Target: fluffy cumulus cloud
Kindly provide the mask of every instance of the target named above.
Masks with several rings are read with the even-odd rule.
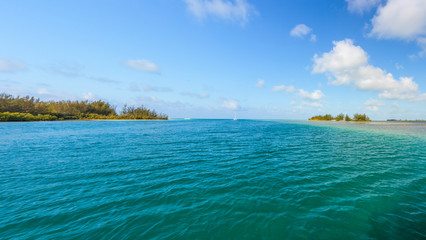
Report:
[[[278,86],[274,86],[272,89],[273,92],[279,92],[283,91],[289,93],[295,92],[296,90],[297,89],[293,86],[279,85]]]
[[[26,66],[20,62],[15,60],[9,60],[0,58],[0,72],[5,72],[10,73],[14,72],[23,71],[27,70]]]
[[[304,99],[299,107],[307,106],[315,108],[322,108],[323,106],[321,102],[321,100],[325,97],[324,93],[320,90],[314,90],[313,92],[309,92],[305,90],[301,89],[299,89],[298,92],[299,96],[300,96]]]
[[[418,90],[418,85],[409,77],[400,77],[398,81],[393,75],[377,67],[368,64],[368,54],[359,46],[355,46],[352,40],[346,39],[347,40],[333,42],[334,46],[330,52],[324,53],[320,56],[314,55],[314,62],[313,73],[325,73],[329,75],[332,84],[337,85],[352,85],[359,90],[371,91],[375,91],[379,92],[379,97],[383,98],[414,101],[426,100],[426,94],[422,93]]]
[[[383,102],[379,100],[375,99],[370,99],[366,101],[365,104],[366,105],[368,110],[373,111],[378,111],[379,109],[379,107],[386,106],[386,103]]]
[[[160,71],[160,67],[156,64],[148,60],[144,59],[138,59],[134,60],[127,60],[124,64],[127,66],[136,70],[151,73],[159,73]]]
[[[258,80],[255,86],[257,88],[263,88],[265,85],[265,80],[261,79],[258,79]]]
[[[222,104],[222,108],[229,110],[231,110],[236,111],[241,109],[240,103],[236,100],[224,100]]]
[[[219,18],[238,22],[244,24],[248,22],[250,16],[257,13],[255,8],[245,0],[237,0],[233,1],[229,0],[184,0],[187,6],[188,11],[190,12],[199,19],[203,19],[210,16]]]
[[[298,24],[290,31],[290,35],[294,37],[304,38],[306,35],[311,34],[310,39],[312,41],[316,41],[316,35],[312,33],[312,29],[306,25],[304,24]]]
[[[311,93],[302,89],[299,89],[299,95],[303,97],[305,100],[310,101],[318,101],[324,98],[324,96],[325,96],[321,90],[316,90],[312,92]]]
[[[382,39],[401,39],[410,41],[412,40],[417,42],[419,46],[423,48],[422,56],[426,53],[426,0],[388,0],[386,4],[379,7],[376,14],[372,20],[372,29],[369,35]]]
[[[412,39],[416,39],[417,37],[426,35],[426,1],[422,0],[389,0],[386,5],[379,7],[375,16],[372,20],[373,27],[370,33],[380,38],[391,38]]]
[[[362,14],[363,12],[371,10],[374,7],[380,4],[381,0],[345,0],[348,4],[348,10],[351,12],[359,13]]]

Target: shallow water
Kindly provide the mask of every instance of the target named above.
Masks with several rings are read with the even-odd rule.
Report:
[[[392,128],[385,125],[365,125],[303,122],[231,120],[191,120],[187,121],[94,121],[7,123],[0,123],[0,238],[9,239],[136,239],[403,239],[424,239],[426,234],[426,140],[423,126]]]
[[[394,122],[390,121],[362,122],[353,122],[337,121],[339,122],[331,121],[293,121],[293,123],[308,124],[314,126],[320,126],[340,128],[351,130],[358,130],[375,132],[383,134],[390,134],[403,135],[413,137],[426,138],[426,122],[414,122]],[[283,122],[289,122],[287,121],[280,121]]]

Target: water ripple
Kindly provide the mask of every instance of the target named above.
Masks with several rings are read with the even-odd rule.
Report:
[[[397,239],[425,239],[426,235],[426,141],[422,134],[425,126],[410,126],[405,133],[402,126],[395,126],[289,122],[257,121],[195,120],[191,121],[107,122],[51,122],[0,124],[0,162],[2,166],[0,173],[0,238],[11,239],[45,238],[88,239]]]

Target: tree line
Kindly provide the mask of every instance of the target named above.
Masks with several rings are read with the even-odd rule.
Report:
[[[321,115],[317,115],[310,118],[309,119],[309,120],[314,121],[344,121],[371,121],[369,117],[364,114],[357,114],[359,113],[354,114],[352,118],[347,115],[348,114],[345,115],[342,113],[334,117],[330,114]]]
[[[22,97],[16,97],[3,93],[0,96],[0,121],[37,121],[60,120],[85,119],[158,119],[167,120],[168,118],[167,114],[158,113],[154,110],[141,106],[138,107],[125,105],[120,114],[117,114],[116,107],[107,102],[101,100],[91,101],[86,100],[84,101],[72,101],[68,100],[58,101],[41,101],[40,99],[28,96]]]

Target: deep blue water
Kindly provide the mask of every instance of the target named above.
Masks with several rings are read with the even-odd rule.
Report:
[[[338,126],[301,122],[257,121],[242,120],[193,120],[189,121],[95,121],[0,123],[0,239],[346,239],[426,239],[426,138],[424,125],[396,126],[384,126],[342,124]]]

